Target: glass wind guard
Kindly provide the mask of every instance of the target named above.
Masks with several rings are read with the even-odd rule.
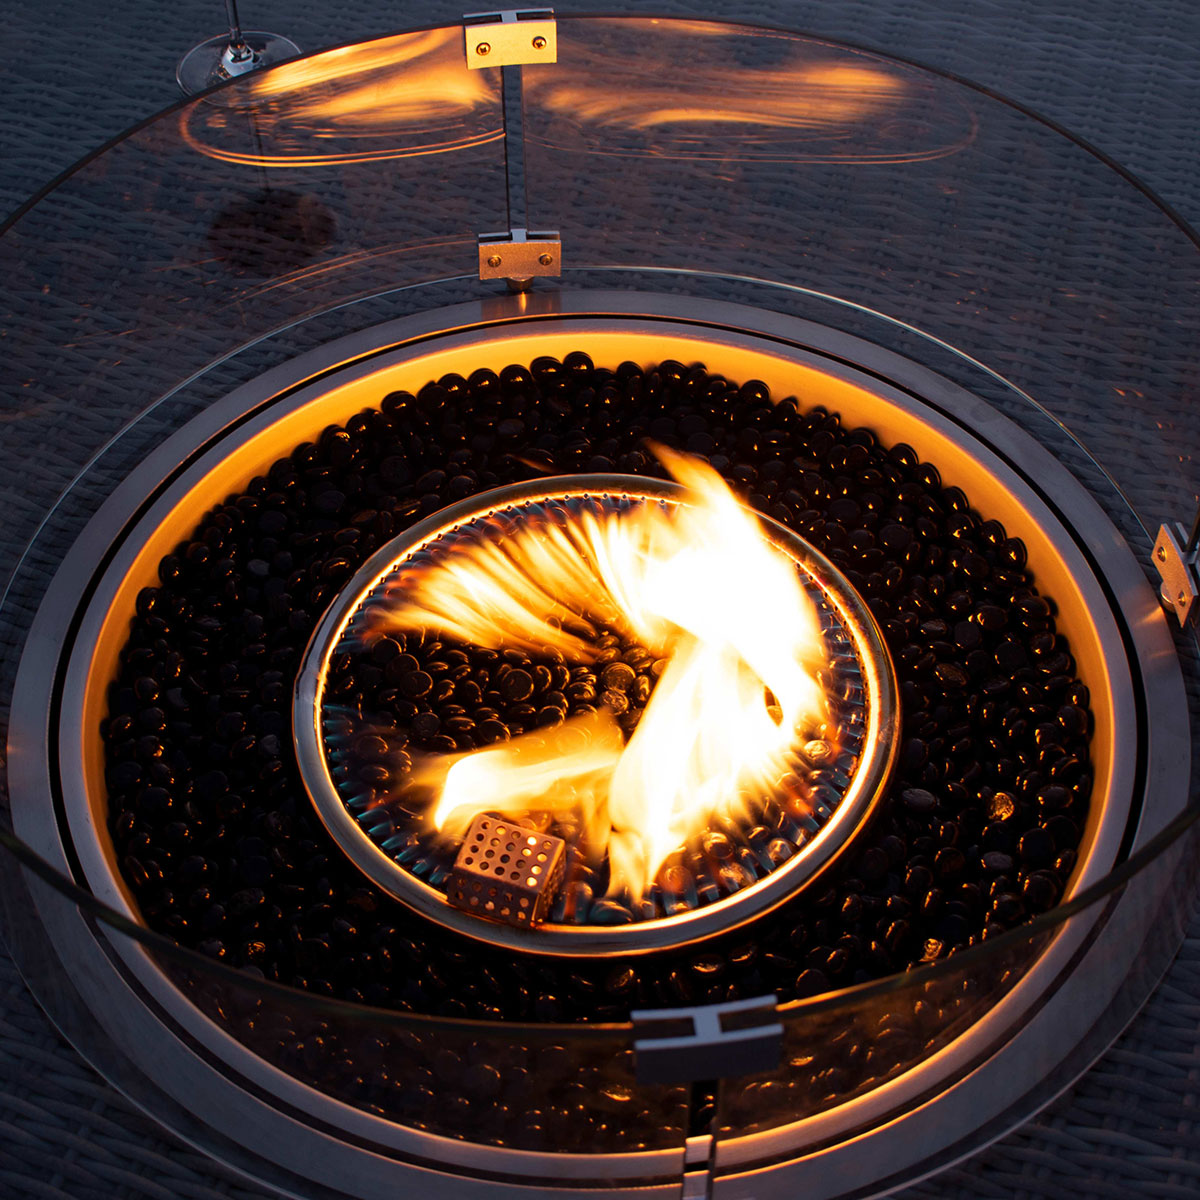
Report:
[[[927,1172],[997,1136],[1067,1086],[1130,1020],[1170,962],[1200,900],[1200,826],[1195,809],[1183,814],[1113,874],[1070,903],[950,958],[873,983],[779,1006],[779,1067],[695,1085],[640,1081],[633,1025],[563,1025],[446,1018],[379,1009],[274,984],[174,945],[80,891],[8,834],[0,835],[0,923],[30,985],[57,1024],[122,1091],[220,1156],[284,1185],[278,1156],[249,1161],[212,1116],[203,1127],[188,1110],[193,1087],[213,1085],[212,1066],[236,1086],[265,1078],[280,1101],[310,1090],[371,1121],[478,1147],[577,1156],[632,1155],[650,1183],[678,1176],[684,1140],[710,1129],[716,1140],[713,1197],[740,1196],[743,1173],[790,1160],[789,1184],[823,1196],[855,1194],[854,1174],[866,1168],[853,1134],[901,1117],[915,1120],[905,1144],[894,1143],[889,1186]],[[200,1063],[151,1020],[131,1020],[125,1001],[130,986],[147,989],[173,1021],[196,1034],[207,1051]],[[946,1103],[974,1105],[978,1119],[965,1140],[931,1154]],[[395,968],[405,971],[404,939],[396,939]],[[1005,1054],[1009,1073],[990,1071],[990,1060]]]
[[[1054,417],[1094,453],[1148,524],[1185,513],[1195,494],[1200,418],[1189,401],[1200,376],[1196,243],[1153,199],[1086,147],[993,96],[912,65],[792,35],[705,22],[566,18],[558,22],[558,65],[522,68],[524,162],[508,161],[500,70],[467,71],[460,27],[401,35],[304,58],[197,97],[142,126],[78,168],[10,224],[0,242],[0,400],[8,461],[23,468],[3,483],[7,538],[0,540],[0,589],[20,564],[0,611],[0,718],[29,617],[84,516],[181,414],[254,374],[279,343],[317,337],[336,316],[363,323],[397,315],[384,306],[430,304],[431,282],[480,293],[476,235],[516,224],[562,232],[565,285],[632,279],[635,285],[862,318],[861,337],[933,366],[935,347],[984,399],[989,384],[1049,426]],[[630,1025],[575,1030],[388,1012],[314,991],[296,992],[206,960],[122,919],[9,845],[20,863],[0,872],[0,902],[21,968],[60,1026],[109,1077],[170,1125],[231,1160],[240,1152],[193,1128],[185,1103],[163,1112],[155,1069],[124,1016],[99,1030],[90,966],[152,989],[235,1053],[367,1118],[449,1139],[526,1152],[674,1154],[711,1112],[683,1087],[637,1083]],[[1041,997],[1028,981],[1065,951],[1090,955],[1094,934],[1128,918],[1124,958],[1083,960],[1117,999],[1046,1079],[1046,1097],[1110,1038],[1162,969],[1195,899],[1196,825],[1091,896],[944,961],[786,1007],[781,1068],[719,1087],[717,1185],[752,1162],[743,1139],[779,1135],[777,1160],[819,1151],[828,1120],[853,1148],[858,1101],[887,1092],[888,1113],[905,1113],[925,1092],[904,1082],[943,1061],[953,1082],[996,1043],[975,1034],[994,1010],[1035,1014]],[[689,977],[670,963],[652,993],[659,1006],[721,999],[723,962],[708,957]],[[602,985],[626,1007],[633,974],[615,967],[601,981],[568,969],[550,976],[585,998]],[[389,933],[372,949],[406,981],[432,976],[420,953]],[[535,969],[519,980],[520,1011],[563,1018],[547,977]],[[455,953],[453,985],[491,994],[486,959],[473,950]],[[730,944],[745,979],[770,950]],[[804,970],[808,951],[801,938],[770,970]],[[310,938],[304,953],[322,967],[342,947]],[[84,970],[60,955],[59,932],[88,960]],[[1063,460],[1083,478],[1091,467],[1072,444]]]
[[[133,924],[77,890],[6,835],[0,843],[0,924],[29,984],[60,1029],[125,1093],[176,1127],[198,1088],[217,1070],[229,1079],[269,1086],[285,1101],[310,1089],[360,1115],[426,1135],[510,1151],[590,1156],[645,1155],[647,1175],[678,1174],[681,1161],[662,1152],[681,1152],[687,1129],[689,1091],[685,1085],[645,1084],[636,1078],[632,1025],[541,1025],[441,1018],[373,1008],[276,985],[204,958]],[[195,1034],[206,1051],[200,1064],[151,1021],[129,1021],[126,985],[153,995],[174,1022]],[[67,969],[45,931],[80,953]],[[391,968],[398,974],[422,969],[404,961],[399,933]],[[220,1120],[198,1136],[210,1144]],[[470,965],[464,963],[465,981],[474,982]],[[170,1071],[155,1056],[170,1055]]]
[[[1187,519],[1195,502],[1200,419],[1190,401],[1200,383],[1200,265],[1193,237],[1142,190],[1085,146],[1001,99],[923,68],[797,35],[701,21],[569,18],[559,21],[558,64],[524,68],[526,181],[530,226],[562,229],[564,267],[700,273],[820,293],[909,325],[978,360],[1030,395],[1089,448],[1150,526],[1171,514]]]
[[[1108,878],[1075,900],[1017,929],[929,967],[839,994],[779,1006],[783,1035],[778,1068],[720,1084],[715,1124],[718,1175],[734,1176],[752,1166],[756,1155],[815,1156],[806,1163],[818,1194],[828,1194],[828,1180],[847,1170],[843,1186],[852,1193],[854,1130],[905,1118],[907,1143],[893,1142],[894,1160],[878,1182],[899,1185],[982,1146],[1055,1097],[1095,1060],[1132,1018],[1171,962],[1200,902],[1200,828],[1194,808]],[[930,1146],[939,1144],[937,1122],[953,1121],[946,1109],[966,1105],[976,1123],[966,1141],[940,1147],[941,1158],[930,1158]],[[714,1196],[735,1195],[718,1180]],[[1006,1070],[992,1069],[1002,1056]]]
[[[210,364],[275,330],[356,299],[433,280],[476,275],[476,234],[502,225],[506,204],[500,70],[466,70],[460,28],[411,32],[296,60],[209,91],[155,117],[78,167],[11,223],[0,240],[0,386],[6,443],[31,469],[3,486],[10,529],[0,564],[0,582],[12,571],[13,557],[74,473],[131,419]]]

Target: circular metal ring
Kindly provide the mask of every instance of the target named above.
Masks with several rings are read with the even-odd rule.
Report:
[[[363,828],[348,809],[331,776],[321,725],[328,666],[343,637],[348,636],[355,618],[413,554],[430,549],[449,532],[506,510],[578,498],[618,496],[631,501],[686,505],[688,492],[680,484],[638,476],[585,475],[545,478],[502,487],[467,498],[430,515],[375,552],[344,587],[319,622],[302,659],[293,699],[293,732],[302,779],[326,828],[355,864],[380,887],[433,920],[469,936],[532,953],[592,956],[619,953],[643,953],[691,943],[738,927],[787,901],[826,870],[851,843],[878,805],[897,757],[899,716],[895,672],[881,632],[871,612],[842,573],[810,544],[771,518],[756,513],[768,541],[794,562],[799,576],[852,643],[865,688],[865,737],[850,781],[830,819],[782,865],[753,884],[716,902],[673,916],[618,926],[543,924],[530,928],[492,922],[452,906],[445,893],[396,863]]]

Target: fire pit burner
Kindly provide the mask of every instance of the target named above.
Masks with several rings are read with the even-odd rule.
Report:
[[[562,652],[548,646],[544,655],[487,647],[474,677],[469,664],[480,648],[423,625],[397,633],[398,614],[435,571],[461,571],[467,555],[592,522],[596,532],[659,516],[669,521],[700,508],[698,498],[678,484],[635,476],[583,476],[527,482],[495,489],[436,512],[381,548],[346,585],[317,628],[301,664],[292,712],[301,774],[326,826],[354,862],[378,885],[422,913],[474,937],[542,953],[642,952],[689,942],[734,927],[787,900],[824,870],[864,826],[883,791],[897,752],[898,713],[893,669],[875,619],[842,574],[809,544],[770,518],[760,519],[769,553],[781,556],[812,604],[825,698],[820,725],[785,730],[786,757],[776,760],[774,783],[713,808],[639,889],[621,888],[608,851],[595,854],[594,821],[581,818],[579,804],[531,801],[489,819],[524,825],[564,844],[562,886],[553,897],[542,885],[555,861],[519,880],[512,896],[464,893],[464,829],[438,829],[430,819],[434,801],[420,782],[433,774],[450,790],[447,767],[496,747],[536,745],[550,764],[566,761],[570,753],[602,753],[604,740],[632,735],[665,662],[635,645],[619,656],[610,634],[596,648],[601,675],[625,686],[618,694],[576,691],[570,708],[527,704],[519,711],[531,728],[509,730],[484,703],[495,686],[522,700],[537,672],[569,678]],[[460,716],[458,741],[436,734],[421,741],[423,714],[409,698],[448,678],[451,654],[465,692],[479,696],[475,712]],[[564,619],[586,628],[586,616],[567,608]],[[762,703],[783,722],[770,691]]]

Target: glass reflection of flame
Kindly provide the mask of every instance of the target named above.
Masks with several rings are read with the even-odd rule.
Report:
[[[462,30],[441,29],[397,36],[339,48],[289,62],[247,80],[243,88],[225,89],[181,109],[182,135],[195,150],[221,161],[265,167],[304,167],[383,160],[466,149],[502,138],[497,71],[466,71],[462,64]],[[231,119],[239,113],[249,121]]]
[[[554,112],[571,115],[589,123],[624,127],[643,131],[677,124],[742,124],[826,133],[839,126],[883,115],[894,109],[906,90],[905,82],[893,73],[870,66],[839,63],[810,63],[774,69],[707,68],[701,79],[703,86],[690,89],[673,81],[645,84],[641,87],[603,86],[596,79],[569,80],[558,78],[537,88],[538,99]]]

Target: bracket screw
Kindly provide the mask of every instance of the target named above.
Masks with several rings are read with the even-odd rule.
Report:
[[[534,49],[539,51],[545,49],[547,44],[547,39],[543,36],[539,35],[532,38],[532,45]]]
[[[494,269],[500,267],[502,262],[501,256],[493,254],[486,260],[489,267]]]
[[[488,55],[491,51],[490,43],[486,42],[481,42],[477,44],[476,51],[477,55],[482,56]]]
[[[539,263],[544,266],[550,266],[553,262],[553,257],[549,252],[540,254],[538,259]]]
[[[1166,562],[1166,552],[1164,547],[1159,546],[1156,552],[1156,556],[1160,562]]]

